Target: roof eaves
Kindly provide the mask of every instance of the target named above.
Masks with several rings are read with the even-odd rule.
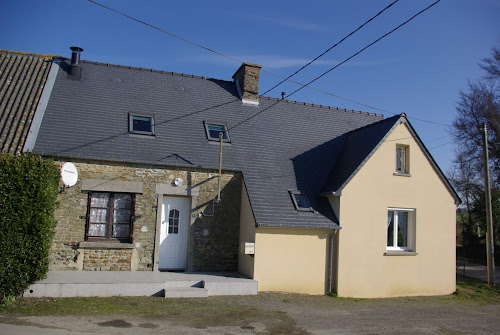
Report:
[[[60,58],[60,56],[58,55],[40,54],[38,54],[30,52],[25,52],[13,51],[4,49],[0,49],[0,53],[5,53],[22,55],[29,56],[34,56],[44,58],[48,60],[51,60],[56,58]]]
[[[399,124],[405,124],[413,137],[416,141],[435,170],[439,176],[443,181],[447,187],[454,198],[457,205],[462,202],[458,194],[447,178],[439,167],[426,147],[416,132],[407,118],[405,113],[402,113],[395,123],[374,148],[353,172],[344,182],[337,190],[321,194],[326,196],[331,195],[335,195],[340,196],[343,189],[354,177],[357,173],[372,156],[385,141],[386,139],[394,130]],[[354,131],[358,131],[358,129]]]
[[[22,152],[33,151],[40,128],[50,97],[57,75],[59,68],[60,59],[54,59],[52,63],[46,80],[43,86],[42,94],[41,95],[27,134],[25,142],[23,148]]]
[[[337,224],[332,222],[331,224],[298,224],[278,223],[274,224],[270,223],[267,223],[257,224],[258,229],[259,228],[283,228],[304,229],[323,229],[332,230],[330,229],[338,230],[342,228]]]
[[[445,184],[455,200],[455,204],[458,205],[462,203],[462,201],[460,197],[448,179],[442,171],[426,147],[420,138],[407,118],[405,116],[404,122],[410,132],[421,148],[434,169]]]

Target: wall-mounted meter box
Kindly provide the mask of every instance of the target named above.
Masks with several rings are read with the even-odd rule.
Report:
[[[249,255],[253,255],[255,252],[255,243],[253,242],[242,242],[241,245],[241,253]]]

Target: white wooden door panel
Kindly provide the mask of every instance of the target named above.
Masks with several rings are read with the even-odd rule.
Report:
[[[172,197],[164,196],[162,204],[160,242],[160,250],[159,265],[160,269],[180,270],[186,268],[187,242],[187,237],[189,221],[189,217],[190,199],[181,197]]]

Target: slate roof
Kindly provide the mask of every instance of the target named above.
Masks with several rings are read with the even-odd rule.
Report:
[[[223,145],[223,169],[242,172],[256,222],[261,227],[338,228],[338,221],[326,198],[319,195],[326,190],[333,191],[349,179],[400,116],[385,119],[380,115],[262,97],[258,107],[242,104],[234,82],[179,74],[82,61],[82,80],[67,79],[68,60],[63,59],[55,81],[33,152],[49,156],[149,164],[218,170],[219,144],[206,139],[203,121],[226,122],[232,143]],[[155,137],[133,135],[128,132],[128,112],[155,116]],[[301,190],[308,195],[314,212],[296,212],[288,190]],[[263,110],[260,115],[243,123],[239,123]]]
[[[324,186],[323,193],[329,193],[338,194],[343,188],[361,168],[364,164],[371,156],[374,151],[386,136],[388,136],[390,131],[401,118],[400,114],[364,127],[357,129],[346,134],[342,148],[328,179]]]
[[[0,151],[18,155],[22,150],[38,103],[51,66],[53,56],[24,53],[0,50]]]

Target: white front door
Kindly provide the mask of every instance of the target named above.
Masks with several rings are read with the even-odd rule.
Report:
[[[190,199],[181,197],[172,197],[164,196],[162,205],[161,220],[159,269],[181,270],[186,268],[187,241],[189,217]]]

